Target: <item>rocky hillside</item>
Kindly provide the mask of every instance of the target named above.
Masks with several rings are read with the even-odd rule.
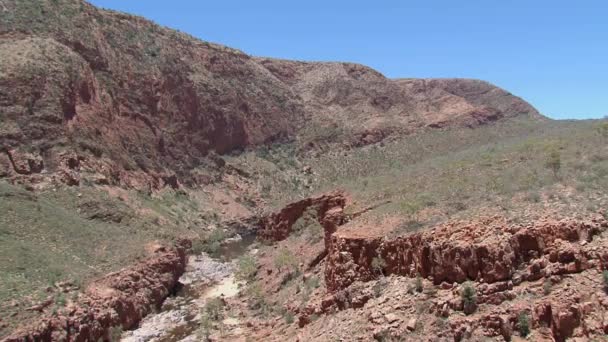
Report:
[[[144,171],[146,182],[155,183],[165,176],[176,174],[182,182],[194,181],[190,172],[212,151],[221,154],[273,141],[297,140],[304,145],[330,141],[356,146],[377,142],[389,135],[408,133],[423,127],[474,126],[507,117],[520,116],[540,117],[536,110],[524,101],[486,82],[460,79],[425,80],[392,80],[365,66],[348,63],[312,63],[253,58],[237,50],[201,41],[185,34],[159,26],[142,18],[96,8],[81,0],[5,0],[0,15],[0,101],[1,111],[0,146],[4,152],[28,152],[43,159],[43,169],[54,171],[62,164],[60,156],[67,151],[104,161],[103,165],[91,166],[105,176],[108,182],[135,185],[118,174],[125,171]],[[22,170],[12,167],[16,173],[40,172],[40,168]]]

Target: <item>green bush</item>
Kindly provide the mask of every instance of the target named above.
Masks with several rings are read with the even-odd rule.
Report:
[[[530,326],[529,317],[527,313],[523,312],[519,314],[518,319],[518,329],[521,336],[524,337],[528,336],[530,332]]]
[[[258,282],[251,284],[246,288],[245,294],[248,299],[248,305],[251,310],[258,311],[261,315],[266,316],[272,312],[272,306],[267,302],[265,294]]]
[[[287,310],[283,315],[283,317],[286,323],[288,324],[292,324],[294,321],[294,315],[291,311]]]
[[[219,321],[222,317],[222,310],[224,306],[224,301],[220,298],[213,298],[208,300],[205,304],[204,308],[204,312],[209,318],[210,319],[214,321]]]
[[[235,273],[235,277],[239,280],[244,281],[250,281],[254,279],[257,272],[257,265],[255,259],[250,255],[244,255],[239,258],[237,262],[237,269]]]
[[[202,251],[208,253],[209,255],[217,257],[221,250],[221,244],[227,237],[226,233],[221,229],[218,228],[212,231],[206,238],[202,243],[201,247]]]
[[[463,302],[463,310],[466,315],[473,313],[477,309],[477,305],[476,291],[472,284],[467,282],[463,286],[461,293],[461,295]]]
[[[289,250],[283,247],[277,254],[274,259],[274,265],[280,272],[282,269],[286,269],[290,272],[297,270],[298,263],[296,258],[294,254]]]

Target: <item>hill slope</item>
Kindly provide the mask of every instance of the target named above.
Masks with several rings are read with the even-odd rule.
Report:
[[[353,146],[378,141],[390,134],[411,132],[425,126],[474,126],[507,117],[522,116],[540,117],[536,110],[520,99],[485,82],[473,80],[391,80],[367,67],[349,63],[304,63],[251,57],[237,50],[200,41],[188,35],[164,28],[142,18],[96,8],[80,0],[45,0],[27,1],[9,0],[2,2],[7,10],[0,13],[0,102],[3,124],[0,133],[0,145],[4,150],[17,149],[41,155],[52,172],[58,161],[58,155],[67,150],[108,159],[115,173],[106,175],[110,181],[126,183],[114,174],[120,171],[142,170],[148,174],[177,174],[184,183],[192,179],[189,173],[211,151],[222,154],[267,142],[299,139],[305,143],[328,140],[342,140]]]

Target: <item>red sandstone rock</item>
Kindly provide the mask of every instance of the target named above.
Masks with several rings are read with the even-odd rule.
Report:
[[[326,271],[326,280],[329,291],[334,291],[345,287],[357,280],[367,281],[378,276],[371,268],[372,259],[380,256],[387,264],[384,270],[385,274],[399,274],[414,277],[417,273],[426,278],[431,277],[436,285],[442,282],[462,282],[468,279],[491,283],[510,280],[519,265],[531,259],[525,279],[533,280],[550,275],[545,271],[550,270],[558,274],[579,272],[592,266],[587,258],[593,256],[588,253],[583,253],[584,246],[573,246],[579,241],[589,241],[595,235],[606,228],[607,222],[599,216],[588,221],[580,221],[569,219],[560,221],[542,220],[528,226],[511,226],[504,219],[490,218],[475,222],[454,222],[441,225],[432,229],[392,239],[382,237],[364,236],[351,232],[337,232],[331,236]],[[549,261],[541,255],[557,255],[555,264],[560,266],[548,268]],[[569,248],[562,249],[565,242]]]
[[[107,334],[110,328],[117,326],[128,329],[133,327],[156,306],[160,304],[171,292],[185,269],[186,260],[184,247],[168,248],[157,249],[144,261],[136,265],[108,275],[92,283],[78,301],[68,316],[47,317],[30,326],[22,327],[6,338],[3,342],[18,342],[26,340],[45,341],[58,341],[62,340],[79,341],[96,341],[100,339],[107,339]]]
[[[14,171],[18,174],[24,175],[28,175],[32,174],[39,173],[44,169],[44,162],[40,156],[36,156],[30,153],[25,153],[15,150],[6,151],[6,155],[11,164]],[[7,163],[5,158],[3,164]]]
[[[265,217],[260,220],[257,234],[259,238],[271,241],[280,241],[288,237],[291,233],[293,224],[304,215],[307,210],[314,210],[319,222],[325,229],[326,241],[336,229],[338,225],[342,224],[346,218],[342,210],[346,204],[346,197],[340,192],[335,192],[315,197],[308,198],[288,205],[278,212]]]

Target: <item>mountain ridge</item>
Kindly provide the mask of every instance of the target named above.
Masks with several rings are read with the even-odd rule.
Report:
[[[212,151],[223,154],[276,141],[295,140],[314,145],[345,140],[347,146],[358,146],[377,142],[393,134],[407,134],[425,127],[474,126],[513,116],[524,115],[540,118],[540,114],[526,102],[486,82],[460,79],[437,79],[433,80],[389,79],[377,71],[359,64],[336,62],[303,62],[249,56],[238,50],[204,41],[155,24],[141,17],[96,8],[83,1],[44,0],[29,2],[5,1],[7,9],[0,18],[0,39],[4,63],[0,66],[0,83],[5,89],[0,96],[6,128],[0,131],[0,145],[5,149],[25,150],[41,155],[48,165],[56,164],[57,155],[69,150],[105,158],[122,170],[176,174],[187,182],[190,172]],[[483,93],[476,96],[471,90]]]

